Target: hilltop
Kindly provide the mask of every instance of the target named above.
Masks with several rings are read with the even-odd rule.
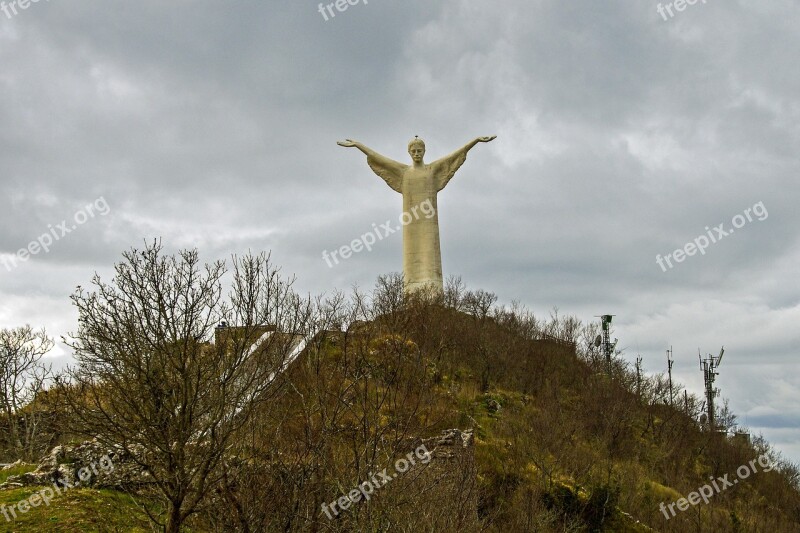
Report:
[[[258,403],[249,422],[236,429],[235,438],[222,460],[221,476],[212,493],[184,524],[193,531],[446,531],[666,531],[800,531],[800,497],[797,466],[785,461],[762,439],[730,438],[723,427],[712,431],[698,423],[699,403],[692,395],[672,403],[661,379],[639,376],[619,352],[608,366],[592,343],[597,327],[555,314],[543,321],[519,306],[497,307],[495,295],[451,284],[442,298],[404,298],[399,278],[384,278],[372,295],[335,296],[318,300],[313,333],[270,385],[269,397]],[[110,501],[91,512],[109,515],[86,530],[120,530],[119,514],[143,520],[142,506],[163,518],[166,507],[154,485],[126,486],[76,489],[69,501]],[[263,352],[256,359],[266,365],[271,353],[289,353],[300,333],[262,326],[241,336],[263,344],[266,331],[277,331],[274,344],[252,345]],[[13,531],[35,531],[45,517],[55,524],[77,510],[62,504],[32,508]],[[237,325],[215,342],[209,338],[198,350],[229,350]],[[27,495],[17,489],[0,491],[0,505],[17,502]],[[63,427],[58,441],[73,442],[80,436]]]

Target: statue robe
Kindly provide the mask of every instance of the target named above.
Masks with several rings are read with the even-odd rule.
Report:
[[[403,271],[406,293],[427,287],[439,292],[443,292],[443,282],[438,217],[437,195],[448,183],[467,158],[467,149],[461,149],[443,158],[419,168],[401,163],[377,154],[366,158],[370,168],[394,190],[403,196],[404,221],[411,221],[403,227]],[[433,207],[433,216],[427,217],[425,211],[430,212],[430,208],[419,207],[427,202]]]

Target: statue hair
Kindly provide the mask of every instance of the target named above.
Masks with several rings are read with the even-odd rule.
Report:
[[[410,141],[408,145],[408,150],[410,150],[415,146],[421,146],[424,150],[425,146],[425,145],[424,141],[417,136],[415,136],[415,138]]]

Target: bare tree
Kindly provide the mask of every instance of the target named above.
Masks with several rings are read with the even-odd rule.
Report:
[[[159,242],[138,251],[134,249],[124,254],[124,261],[115,266],[115,277],[110,285],[94,276],[92,293],[78,288],[72,299],[79,312],[79,328],[70,341],[79,365],[69,371],[71,382],[70,402],[79,410],[78,430],[107,444],[120,444],[151,478],[167,502],[167,517],[149,516],[169,533],[177,532],[189,517],[201,510],[225,474],[224,461],[238,431],[249,423],[255,408],[279,394],[282,383],[281,373],[303,347],[311,302],[294,294],[291,280],[284,280],[265,255],[234,257],[232,290],[225,300],[221,280],[227,269],[223,261],[200,267],[197,251],[181,251],[177,256],[164,256]],[[217,343],[209,343],[216,330]],[[218,323],[229,323],[221,332]]]
[[[40,428],[41,412],[33,408],[25,409],[44,389],[52,375],[50,365],[42,363],[43,356],[53,347],[54,343],[47,335],[44,329],[36,331],[28,325],[18,328],[0,330],[0,405],[7,427],[5,449],[19,457],[30,461],[33,457]]]

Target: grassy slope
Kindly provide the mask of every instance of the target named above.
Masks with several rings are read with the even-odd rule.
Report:
[[[17,519],[9,522],[0,513],[0,532],[28,533],[51,532],[103,532],[126,531],[140,532],[151,531],[146,514],[137,505],[129,495],[117,491],[86,489],[81,488],[70,490],[52,499],[49,506],[40,505],[24,514],[17,512]],[[12,505],[29,498],[45,487],[27,487],[0,492],[0,505]]]
[[[682,414],[667,407],[648,408],[638,403],[630,392],[589,373],[578,360],[559,351],[545,357],[537,349],[531,354],[520,351],[520,345],[502,345],[497,366],[508,371],[492,381],[489,394],[480,392],[477,381],[482,368],[469,353],[468,342],[456,349],[437,387],[439,405],[430,407],[451,413],[444,427],[475,427],[478,479],[482,495],[490,499],[491,509],[503,516],[516,511],[527,489],[543,490],[543,468],[550,468],[555,485],[568,488],[585,503],[590,493],[565,471],[590,465],[595,474],[584,476],[584,484],[593,477],[598,486],[610,475],[622,489],[613,531],[626,532],[650,531],[637,523],[625,511],[645,521],[644,510],[658,517],[657,502],[678,499],[682,491],[665,484],[664,465],[680,458],[679,479],[685,492],[707,481],[706,454],[700,450],[688,451],[670,446],[671,437],[656,436],[663,418],[681,419]],[[11,529],[0,514],[0,531],[151,531],[147,517],[129,496],[120,492],[75,489],[56,499],[47,507],[38,507],[22,515]],[[773,487],[764,473],[750,480],[748,492],[740,490],[716,496],[712,504],[700,510],[710,522],[712,513],[721,515],[713,521],[727,526],[729,514],[736,510],[746,524],[752,507],[764,497],[759,492]],[[427,335],[460,338],[475,329],[468,317],[447,315],[447,327],[435,321]],[[0,492],[0,505],[14,503],[30,496],[37,490],[28,488]],[[599,422],[613,424],[624,419],[619,435],[597,426]],[[685,431],[673,420],[678,433],[700,433],[693,423],[687,423]],[[484,332],[491,339],[502,339],[503,334],[490,326]],[[696,448],[699,436],[686,442]],[[527,375],[537,379],[529,382],[521,379]],[[617,439],[609,444],[607,435],[612,435]],[[650,519],[659,528],[666,524]],[[773,510],[788,514],[786,507]],[[776,481],[777,491],[786,489]],[[617,403],[605,403],[606,397]],[[454,333],[441,333],[454,328]]]
[[[19,475],[33,471],[36,467],[34,465],[22,464],[24,465],[17,466],[4,470],[0,470],[0,484],[5,483],[9,476],[14,476]]]

